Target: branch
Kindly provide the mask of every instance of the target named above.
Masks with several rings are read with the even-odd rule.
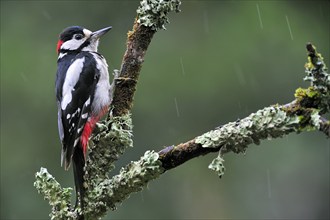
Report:
[[[126,148],[133,146],[132,135],[132,124],[130,112],[132,105],[137,82],[146,52],[153,36],[160,29],[165,29],[165,24],[170,23],[167,16],[170,11],[179,12],[180,0],[168,0],[164,1],[142,0],[137,11],[137,16],[133,26],[133,30],[128,32],[127,45],[127,49],[124,55],[120,71],[115,71],[115,78],[112,85],[113,93],[111,109],[106,120],[98,124],[89,144],[89,153],[86,165],[84,186],[86,188],[85,202],[86,206],[83,214],[81,208],[73,209],[67,197],[63,198],[61,194],[68,196],[72,188],[61,188],[60,184],[43,167],[36,175],[36,180],[34,184],[39,193],[43,194],[45,199],[47,199],[52,207],[51,219],[76,219],[80,216],[84,216],[88,219],[98,219],[105,215],[108,209],[115,209],[117,203],[128,197],[128,195],[132,192],[141,190],[145,183],[142,177],[144,175],[143,170],[154,169],[153,163],[159,164],[158,158],[158,154],[152,153],[146,153],[139,163],[132,163],[129,172],[123,175],[123,179],[109,179],[108,173],[114,168],[114,163],[124,152]],[[125,184],[129,184],[124,193],[115,189]],[[129,177],[136,177],[133,182],[130,181],[125,183],[124,179],[129,179]],[[133,167],[137,170],[132,171]]]
[[[133,30],[128,33],[127,49],[124,56],[122,65],[119,77],[115,79],[115,84],[114,97],[112,103],[113,109],[112,116],[121,116],[129,113],[132,107],[133,99],[136,88],[137,82],[147,49],[155,32],[153,29],[148,28],[141,25],[135,20]]]
[[[191,140],[185,143],[174,146],[167,147],[159,152],[160,157],[159,159],[162,163],[162,167],[166,170],[176,167],[190,159],[210,153],[220,151],[221,155],[212,162],[209,167],[219,172],[220,177],[223,173],[223,166],[221,156],[223,154],[231,151],[235,153],[245,152],[248,145],[253,144],[259,145],[261,140],[277,138],[293,132],[299,133],[303,131],[318,130],[322,131],[329,139],[330,135],[330,122],[321,116],[321,114],[329,113],[330,109],[330,75],[326,72],[327,68],[321,54],[316,52],[316,48],[309,42],[306,47],[308,52],[308,61],[305,65],[305,71],[308,75],[303,79],[310,82],[311,86],[307,89],[297,88],[295,95],[296,99],[290,103],[280,106],[271,106],[258,111],[243,119],[228,123]]]
[[[133,99],[140,72],[146,52],[154,34],[168,22],[167,15],[170,11],[178,11],[180,0],[155,1],[151,0],[142,0],[137,11],[137,17],[134,23],[133,30],[128,33],[127,46],[122,65],[118,75],[114,80],[114,90],[112,108],[106,120],[98,124],[95,132],[90,142],[90,149],[85,172],[85,181],[86,193],[84,214],[80,208],[73,209],[70,200],[71,188],[62,188],[58,182],[43,167],[36,175],[35,187],[49,202],[52,207],[52,211],[50,215],[52,219],[75,219],[83,214],[87,219],[98,219],[105,215],[109,209],[113,210],[133,193],[141,190],[152,180],[158,177],[165,172],[193,158],[213,152],[220,152],[218,157],[213,160],[209,167],[218,172],[220,178],[224,171],[222,155],[231,151],[237,153],[244,152],[250,144],[259,144],[261,140],[281,137],[289,133],[313,130],[319,130],[329,137],[329,121],[321,116],[330,110],[330,78],[322,57],[312,44],[307,44],[308,62],[305,66],[307,75],[304,80],[311,82],[311,86],[307,89],[297,88],[295,95],[295,100],[288,104],[271,106],[260,110],[243,119],[228,123],[184,143],[168,147],[157,153],[153,151],[147,151],[138,161],[132,162],[120,170],[119,174],[110,178],[108,174],[114,167],[114,163],[124,152],[126,148],[133,146],[132,135],[132,124],[130,112],[132,107]]]
[[[320,122],[319,130],[329,137],[330,137],[330,121],[322,117],[318,118],[320,119],[319,124]]]
[[[305,66],[307,75],[304,80],[311,82],[311,87],[304,89],[301,88],[297,89],[295,95],[296,99],[290,103],[280,106],[276,105],[262,109],[241,120],[238,120],[219,127],[191,140],[181,144],[167,147],[157,153],[147,151],[145,155],[139,161],[131,163],[118,174],[111,179],[112,182],[119,180],[125,184],[117,184],[114,192],[125,198],[131,193],[139,189],[127,183],[144,182],[145,185],[152,180],[158,177],[161,173],[176,167],[193,158],[213,152],[220,152],[217,158],[215,158],[209,166],[209,168],[216,171],[220,177],[224,174],[223,160],[222,155],[231,151],[235,153],[245,152],[247,147],[251,144],[260,144],[260,140],[278,138],[290,133],[295,132],[299,133],[303,131],[319,130],[325,133],[328,138],[330,135],[329,120],[322,118],[320,114],[328,113],[330,108],[330,75],[326,72],[327,68],[320,53],[317,53],[314,46],[307,44],[308,56],[308,62]],[[132,173],[136,170],[132,164],[143,164],[150,153],[152,156],[152,169],[143,166],[144,176],[136,175],[127,175],[127,173]],[[313,48],[314,52],[312,54],[309,48]]]
[[[140,6],[137,10],[138,14],[133,26],[133,30],[128,32],[127,49],[123,58],[122,64],[119,77],[115,81],[115,86],[114,97],[112,102],[113,110],[112,114],[115,116],[121,116],[129,113],[132,107],[133,99],[136,88],[137,82],[146,52],[154,34],[160,29],[165,29],[165,24],[169,23],[167,16],[168,12],[174,11],[179,12],[180,0],[157,1],[141,0]]]

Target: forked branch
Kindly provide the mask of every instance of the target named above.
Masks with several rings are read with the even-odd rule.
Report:
[[[330,133],[330,127],[329,120],[322,117],[325,113],[329,113],[330,107],[330,77],[322,57],[311,43],[307,43],[308,61],[305,66],[307,75],[304,79],[312,85],[306,89],[298,88],[295,93],[295,100],[288,104],[270,106],[251,114],[243,119],[228,123],[183,143],[167,147],[158,152],[148,150],[138,161],[132,162],[121,169],[118,175],[109,178],[109,173],[114,167],[114,163],[124,152],[127,147],[132,147],[132,124],[130,112],[132,107],[134,94],[146,52],[154,34],[168,22],[167,14],[172,11],[179,11],[180,0],[155,1],[151,0],[142,0],[137,11],[137,17],[134,22],[132,31],[128,32],[127,49],[123,58],[121,69],[117,72],[114,82],[114,89],[112,108],[106,120],[98,124],[90,143],[90,150],[85,171],[86,205],[83,215],[88,219],[98,219],[105,215],[109,209],[113,210],[133,193],[142,190],[148,183],[168,170],[178,166],[193,158],[213,152],[220,152],[208,167],[218,172],[220,178],[224,171],[222,155],[228,152],[240,153],[245,151],[250,144],[260,144],[261,140],[281,137],[292,132],[300,132],[312,130],[319,130],[329,137]],[[35,187],[52,206],[51,219],[76,219],[82,214],[80,209],[73,209],[70,197],[72,188],[63,188],[48,172],[44,167],[36,174]]]

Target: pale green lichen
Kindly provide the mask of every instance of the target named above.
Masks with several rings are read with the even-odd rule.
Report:
[[[132,131],[133,127],[132,123],[131,114],[127,114],[119,117],[114,117],[110,120],[101,122],[97,124],[97,130],[96,135],[92,137],[93,142],[90,142],[90,151],[87,163],[87,174],[89,173],[93,175],[99,175],[99,178],[103,179],[104,175],[108,175],[110,171],[114,168],[114,163],[124,152],[128,147],[133,147],[133,133]]]
[[[225,151],[232,151],[236,153],[245,152],[247,146],[253,143],[258,145],[262,139],[270,139],[284,136],[284,135],[296,130],[299,126],[300,121],[298,116],[288,116],[285,111],[282,110],[281,107],[274,106],[272,107],[268,107],[258,111],[243,119],[235,122],[231,122],[219,128],[206,133],[196,138],[195,142],[200,144],[204,147],[216,148],[221,146]]]
[[[172,11],[180,12],[179,6],[181,5],[181,1],[179,0],[142,0],[138,9],[137,10],[137,22],[147,27],[151,27],[153,30],[164,29],[165,29],[165,24],[169,23],[169,20],[167,14]]]
[[[295,93],[296,100],[291,105],[279,106],[274,106],[262,109],[241,120],[229,123],[216,129],[206,133],[196,138],[195,142],[200,144],[204,147],[209,148],[221,148],[222,152],[232,151],[236,153],[245,152],[248,145],[253,143],[258,145],[262,139],[268,139],[281,137],[293,131],[299,132],[307,130],[311,130],[320,129],[322,122],[320,114],[329,112],[330,108],[330,77],[327,71],[322,55],[316,52],[316,48],[312,45],[308,43],[307,48],[309,53],[308,58],[308,62],[305,66],[307,75],[304,80],[311,82],[311,86],[306,89],[298,88]],[[224,170],[222,158],[220,155],[213,160],[209,167],[222,175]]]
[[[119,174],[115,176],[111,179],[111,187],[113,191],[113,197],[112,199],[114,203],[121,203],[124,199],[128,198],[131,193],[140,191],[146,186],[148,182],[158,177],[164,172],[164,168],[162,167],[162,163],[158,160],[159,154],[153,151],[146,151],[144,155],[138,161],[134,161],[129,164],[125,167],[121,169]]]
[[[209,164],[208,168],[218,173],[219,178],[220,178],[224,175],[225,169],[224,165],[223,164],[224,160],[219,153],[218,157],[217,157]]]
[[[35,188],[37,189],[39,193],[43,195],[45,200],[47,200],[52,207],[52,211],[50,214],[51,220],[60,219],[76,219],[78,213],[72,209],[71,204],[71,198],[72,188],[61,188],[60,184],[59,184],[51,174],[49,174],[46,168],[41,168],[40,171],[35,174],[36,179],[34,183]]]
[[[108,121],[104,121],[97,124],[96,130],[89,147],[90,152],[88,156],[87,164],[85,172],[85,181],[84,186],[86,187],[85,204],[84,214],[87,219],[97,219],[105,215],[109,207],[114,207],[114,205],[107,202],[112,194],[112,189],[110,186],[110,180],[108,176],[109,172],[114,168],[114,162],[122,155],[126,148],[133,146],[132,136],[133,138],[132,129],[133,127],[130,113],[120,117],[114,117]],[[81,209],[79,207],[74,210],[71,205],[71,199],[72,188],[61,188],[60,184],[49,174],[45,168],[41,168],[40,172],[36,172],[36,180],[34,184],[40,194],[42,194],[52,207],[51,219],[77,219],[81,213]]]
[[[305,81],[309,81],[314,89],[314,90],[318,92],[320,97],[319,98],[321,103],[318,106],[321,113],[329,112],[330,110],[330,76],[328,72],[327,74],[327,67],[321,54],[316,51],[316,47],[309,43],[307,46],[308,52],[308,61],[305,65],[305,71],[307,75],[304,79]]]
[[[105,215],[108,208],[115,210],[117,205],[120,204],[133,193],[140,191],[152,180],[160,176],[164,171],[159,160],[159,154],[153,151],[147,151],[140,159],[140,160],[132,162],[125,167],[121,169],[119,174],[115,176],[110,179],[105,179],[96,186],[89,194],[91,202],[88,204],[88,208],[85,212],[85,217],[93,217],[93,219],[97,219]]]
[[[322,123],[320,113],[319,115],[319,110],[315,110],[317,109],[313,110],[313,111],[310,116],[311,118],[310,120],[313,127],[317,128],[315,129],[320,129],[320,124]]]
[[[330,77],[328,73],[327,72],[327,67],[325,63],[324,64],[324,59],[321,54],[316,51],[316,47],[313,46],[314,52],[316,53],[310,53],[308,57],[308,61],[305,65],[305,71],[307,75],[303,80],[310,81],[312,85],[321,90],[323,89],[328,90],[330,89]]]
[[[296,89],[295,93],[294,95],[297,100],[300,101],[307,97],[312,99],[316,99],[319,98],[320,94],[319,91],[318,91],[313,87],[311,86],[306,89],[299,87],[301,88]]]
[[[87,163],[85,174],[86,195],[84,200],[88,203],[85,208],[85,216],[95,219],[99,218],[105,215],[108,208],[114,208],[114,204],[106,201],[112,193],[110,185],[109,174],[114,167],[114,164],[128,147],[133,147],[133,143],[132,136],[133,138],[132,127],[133,129],[131,114],[127,114],[119,117],[114,117],[109,120],[97,124],[96,133],[92,138],[93,142],[90,142],[90,152]]]

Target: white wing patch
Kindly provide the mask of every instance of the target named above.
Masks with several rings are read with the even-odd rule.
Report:
[[[80,112],[80,108],[77,108],[77,110],[68,118],[66,119],[69,119],[70,117],[73,118],[77,115],[75,114],[79,114]],[[71,119],[70,118],[70,121],[71,123]],[[69,114],[68,113],[68,115],[69,115]]]
[[[77,129],[77,132],[79,135],[82,129],[82,127],[81,127]]]
[[[90,105],[90,95],[89,97],[84,104],[87,108],[88,105]]]
[[[86,119],[88,117],[88,113],[84,113],[86,114],[82,114],[81,117],[82,119]]]
[[[79,140],[79,138],[78,138],[76,139],[75,139],[74,143],[74,147],[78,144]]]
[[[65,110],[67,106],[72,100],[72,92],[74,89],[74,87],[78,81],[84,65],[85,59],[85,57],[81,57],[83,58],[77,59],[70,65],[70,66],[67,71],[67,73],[64,82],[62,92],[62,96],[63,98],[61,104],[61,109],[64,110]]]

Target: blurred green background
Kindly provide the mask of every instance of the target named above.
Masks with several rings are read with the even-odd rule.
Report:
[[[315,44],[329,65],[329,1],[184,1],[181,7],[182,13],[170,14],[170,23],[165,31],[160,31],[155,35],[147,54],[140,78],[133,111],[135,147],[127,151],[117,164],[117,169],[132,160],[136,160],[148,149],[159,150],[166,146],[183,142],[224,123],[242,118],[259,109],[277,103],[283,104],[292,101],[295,88],[309,86],[303,81],[306,58],[305,43],[310,41]],[[35,172],[42,166],[47,168],[63,186],[73,186],[72,171],[66,173],[60,166],[60,144],[57,131],[57,110],[55,102],[54,87],[57,55],[55,51],[58,35],[66,26],[79,25],[95,30],[111,25],[114,29],[102,39],[99,51],[107,58],[110,70],[119,69],[124,51],[127,31],[131,29],[139,1],[1,1],[1,219],[48,219],[50,208],[33,186]],[[270,141],[263,141],[260,146],[250,146],[246,155],[226,154],[225,159],[226,172],[221,181],[207,166],[217,154],[198,158],[168,172],[159,179],[153,182],[142,192],[133,195],[114,212],[110,212],[107,219],[329,219],[329,139],[319,132],[305,132]]]

